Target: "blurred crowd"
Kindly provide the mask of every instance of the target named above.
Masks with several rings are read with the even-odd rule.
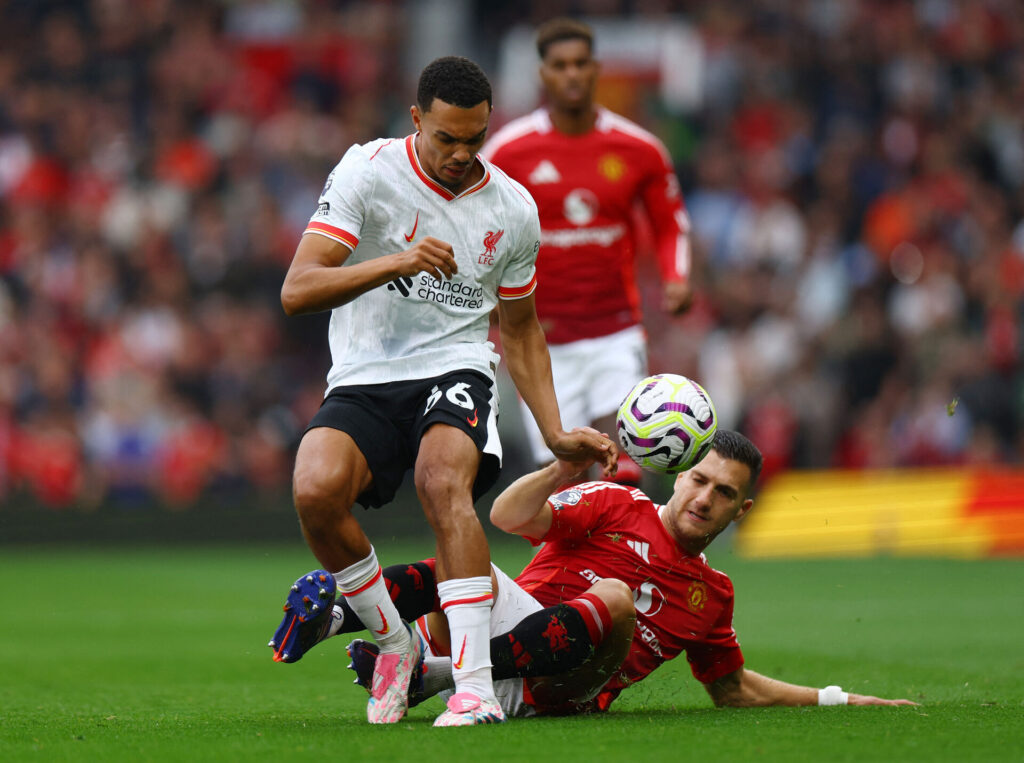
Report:
[[[288,488],[294,445],[322,396],[328,361],[325,316],[285,319],[279,304],[280,283],[327,173],[350,143],[405,132],[414,83],[400,52],[411,35],[403,2],[112,0],[69,2],[0,0],[0,503],[21,494],[54,507],[110,503],[187,505],[199,496]],[[1020,354],[1024,281],[1024,5],[1008,1],[632,2],[465,3],[484,66],[508,23],[532,23],[559,13],[641,19],[668,13],[692,23],[704,46],[703,103],[694,113],[676,114],[653,102],[638,116],[670,145],[695,229],[696,305],[682,319],[665,319],[653,297],[647,312],[652,370],[691,374],[711,391],[724,426],[740,427],[765,451],[767,475],[787,467],[854,467],[1021,462],[1024,377]],[[645,290],[658,288],[646,269]]]

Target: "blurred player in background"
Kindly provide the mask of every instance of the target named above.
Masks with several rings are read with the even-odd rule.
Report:
[[[371,723],[394,723],[405,714],[409,677],[421,660],[421,641],[403,624],[386,588],[373,547],[351,512],[355,501],[373,508],[391,502],[407,470],[414,467],[416,491],[436,537],[438,594],[459,651],[453,669],[458,698],[434,725],[465,725],[502,720],[490,673],[488,630],[492,597],[488,546],[472,502],[495,482],[500,465],[494,374],[499,359],[487,341],[489,313],[497,305],[503,348],[510,374],[557,458],[594,459],[614,469],[615,445],[592,431],[563,432],[552,384],[547,348],[534,308],[535,265],[540,233],[535,204],[522,187],[475,156],[485,140],[491,109],[491,86],[481,69],[468,59],[447,56],[424,68],[411,114],[417,133],[404,139],[382,139],[351,147],[330,175],[284,281],[280,299],[288,315],[332,310],[329,334],[332,361],[325,400],[303,436],[296,456],[293,493],[304,536],[326,572],[299,578],[289,595],[284,619],[272,641],[277,661],[293,661],[302,642],[319,637],[317,610],[334,604],[334,585],[380,645],[367,713]]]
[[[549,345],[556,393],[564,420],[574,426],[590,425],[602,432],[614,432],[614,411],[634,382],[647,374],[646,336],[641,324],[641,306],[635,278],[636,235],[634,214],[642,206],[653,230],[660,269],[664,282],[664,308],[675,315],[686,310],[691,302],[689,226],[678,182],[666,148],[655,136],[626,119],[594,103],[599,71],[591,28],[580,22],[565,18],[548,21],[537,30],[536,46],[541,59],[540,74],[547,105],[506,125],[489,140],[482,153],[529,190],[538,204],[542,233],[538,261],[537,311]],[[552,456],[535,426],[523,416],[536,463],[548,463]],[[621,455],[617,480],[637,484],[641,471],[627,456]]]
[[[546,545],[513,582],[494,566],[497,588],[491,628],[491,656],[498,690],[503,708],[508,715],[559,714],[607,710],[621,691],[643,679],[663,663],[685,653],[693,673],[718,706],[820,705],[909,705],[915,703],[843,692],[837,685],[820,689],[785,683],[746,669],[733,624],[734,592],[728,576],[710,567],[702,552],[722,532],[752,509],[751,493],[762,466],[761,452],[746,438],[731,430],[718,430],[709,456],[676,478],[673,496],[661,507],[638,490],[607,482],[583,483],[551,495],[573,475],[573,465],[558,461],[515,481],[495,500],[490,516],[497,527]],[[429,561],[390,567],[385,571],[391,593],[404,616],[414,618],[437,608],[431,583],[432,567]],[[449,649],[443,618],[434,612],[418,622],[432,652],[414,683],[413,703],[451,687]],[[348,647],[360,684],[369,685],[375,646],[357,640]],[[331,631],[335,632],[363,630],[342,603]]]

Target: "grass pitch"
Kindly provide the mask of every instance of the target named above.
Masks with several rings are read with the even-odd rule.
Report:
[[[455,730],[430,727],[442,704],[433,698],[396,726],[374,727],[365,724],[365,692],[351,685],[343,636],[323,644],[295,665],[274,664],[266,644],[276,625],[288,583],[315,564],[304,546],[103,549],[0,548],[0,761],[241,760],[393,760],[401,758],[441,761],[536,760],[897,761],[1024,761],[1024,560],[962,561],[874,559],[853,561],[751,562],[735,558],[726,545],[709,553],[712,564],[732,575],[737,591],[736,627],[750,668],[782,680],[818,686],[836,682],[849,691],[919,700],[920,708],[784,708],[716,710],[681,658],[630,690],[603,716],[513,721],[500,726]],[[421,558],[427,542],[382,547],[385,564]],[[530,554],[525,545],[495,547],[495,560],[516,573]]]

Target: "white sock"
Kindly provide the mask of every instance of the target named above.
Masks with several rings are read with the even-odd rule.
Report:
[[[407,651],[410,646],[410,636],[403,624],[397,610],[388,593],[375,552],[371,549],[370,556],[334,574],[339,591],[379,645],[382,653],[397,653]]]
[[[493,598],[490,575],[450,580],[438,583],[437,588],[442,608],[448,620],[451,637],[452,669],[456,692],[468,692],[487,700],[495,700],[491,674],[489,621]]]
[[[433,696],[443,691],[454,689],[454,682],[450,657],[424,656],[423,680],[425,696]]]
[[[344,610],[341,606],[335,605],[332,609],[332,621],[325,639],[337,635],[344,623]]]

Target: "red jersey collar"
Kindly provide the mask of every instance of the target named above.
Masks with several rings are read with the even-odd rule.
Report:
[[[447,201],[451,201],[466,196],[482,189],[490,180],[490,172],[488,166],[480,157],[476,157],[476,161],[482,166],[484,173],[481,179],[474,185],[458,194],[455,194],[429,176],[422,167],[417,156],[414,143],[417,132],[405,138],[408,157],[413,170],[423,183]]]
[[[612,126],[612,113],[606,108],[600,105],[595,105],[596,116],[593,128],[586,133],[581,134],[585,136],[594,132],[607,132],[611,130]],[[535,111],[536,126],[539,132],[557,132],[551,119],[550,113],[546,107],[541,107]]]

